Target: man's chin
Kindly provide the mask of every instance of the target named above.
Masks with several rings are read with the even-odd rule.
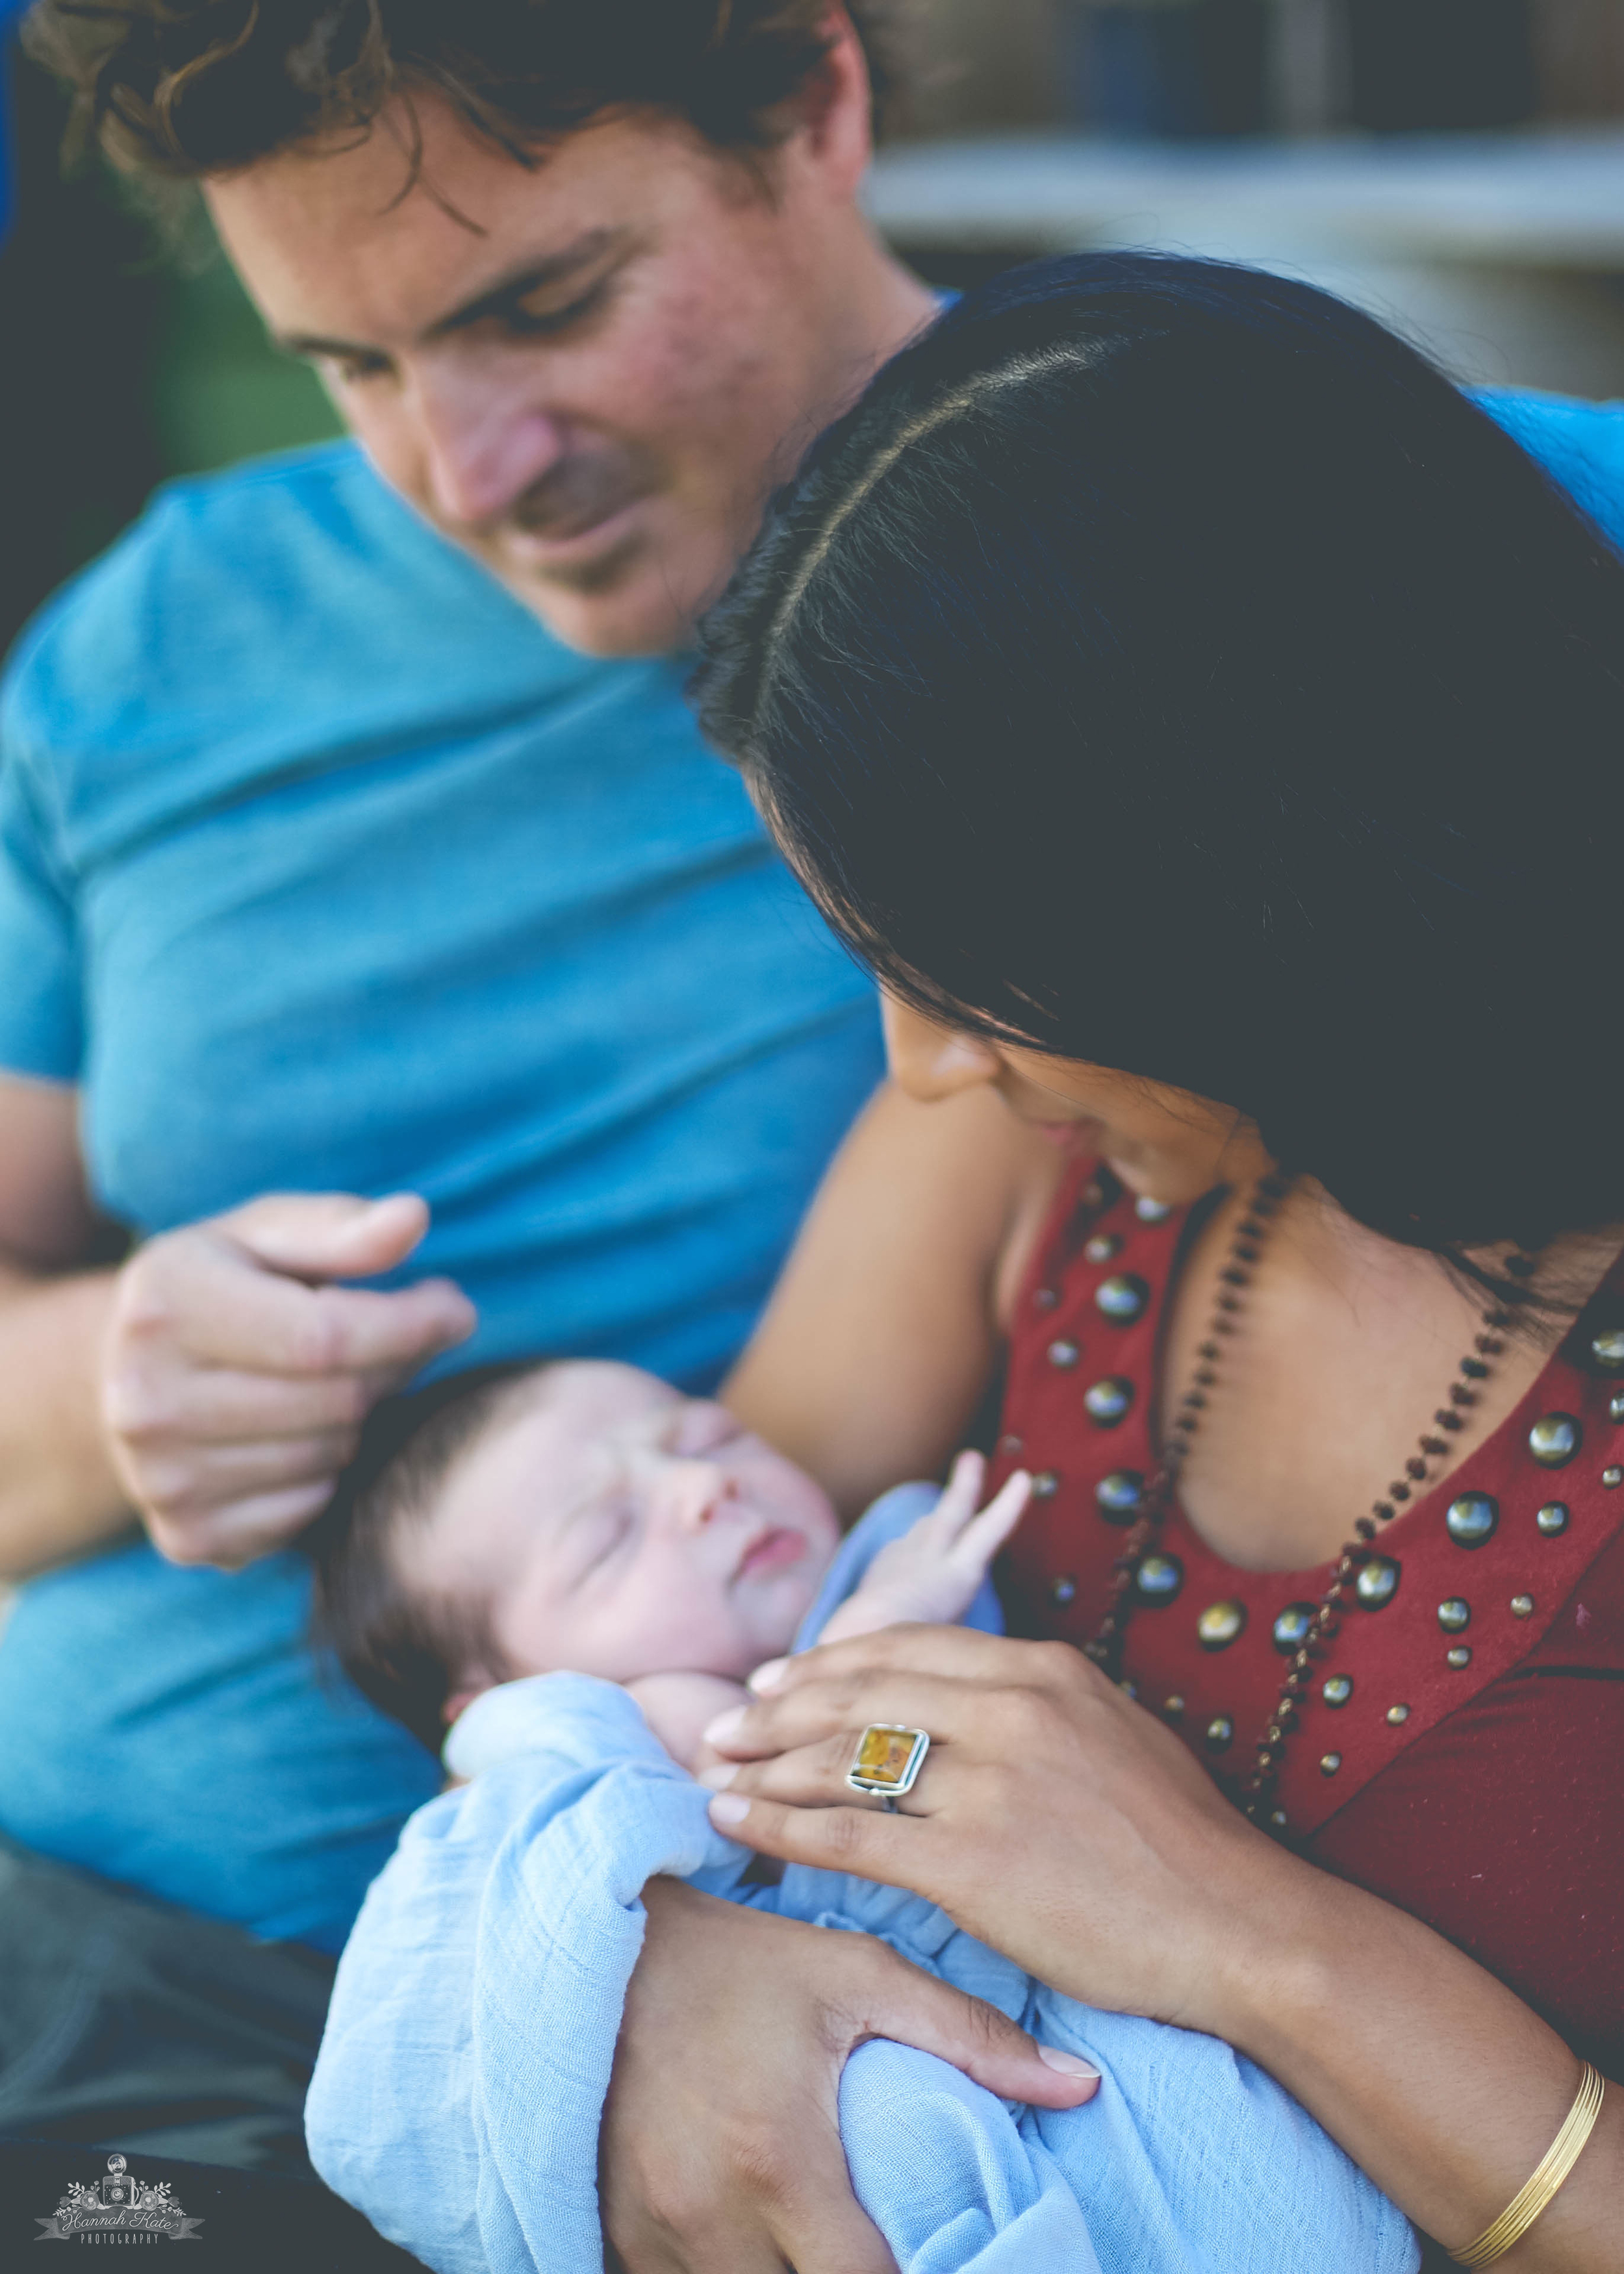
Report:
[[[500,559],[486,561],[511,594],[560,641],[582,653],[602,658],[655,656],[678,650],[691,634],[694,616],[680,606],[670,579],[636,536],[578,568],[542,572]]]

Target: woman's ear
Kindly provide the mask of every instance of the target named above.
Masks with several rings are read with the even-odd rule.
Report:
[[[892,1077],[905,1093],[919,1103],[936,1103],[965,1091],[996,1083],[1002,1062],[992,1045],[977,1035],[963,1033],[928,1019],[888,992],[881,991],[881,1011],[888,1058]]]

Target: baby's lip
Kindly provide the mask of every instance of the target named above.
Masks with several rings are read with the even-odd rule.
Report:
[[[791,1566],[802,1559],[807,1548],[804,1534],[783,1525],[764,1525],[756,1532],[741,1555],[733,1575],[735,1583],[744,1578],[757,1577]]]

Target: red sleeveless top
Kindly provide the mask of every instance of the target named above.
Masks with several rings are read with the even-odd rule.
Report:
[[[1290,1833],[1313,1861],[1420,1917],[1488,1968],[1611,2077],[1624,2080],[1624,1374],[1606,1369],[1624,1342],[1624,1268],[1619,1268],[1514,1412],[1438,1487],[1399,1511],[1374,1545],[1385,1562],[1315,1670],[1277,1787]],[[1025,1465],[1039,1491],[998,1572],[1011,1633],[1085,1643],[1099,1626],[1137,1495],[1158,1465],[1151,1431],[1163,1306],[1190,1213],[1134,1201],[1107,1172],[1084,1162],[1067,1179],[1020,1299],[993,1481]],[[1237,1790],[1275,1704],[1302,1619],[1328,1585],[1329,1570],[1244,1572],[1207,1548],[1175,1504],[1164,1523],[1156,1590],[1139,1592],[1127,1632],[1122,1670],[1142,1705],[1164,1715],[1220,1783]]]

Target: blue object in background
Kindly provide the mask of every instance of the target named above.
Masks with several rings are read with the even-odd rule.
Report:
[[[11,27],[27,4],[27,0],[0,0],[0,243],[4,241],[10,230],[14,200],[13,170],[11,153]]]
[[[1265,0],[1070,0],[1061,19],[1074,114],[1079,122],[1110,137],[1190,139],[1260,133],[1268,117],[1268,19]]]

